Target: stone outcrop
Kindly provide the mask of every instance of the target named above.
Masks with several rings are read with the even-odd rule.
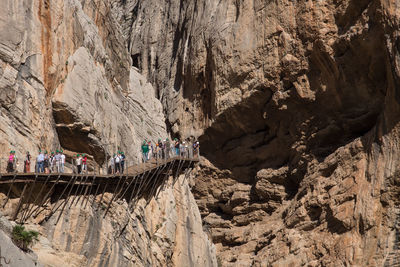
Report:
[[[3,215],[0,215],[0,255],[0,264],[7,266],[15,267],[24,266],[30,267],[37,266],[44,266],[38,262],[38,258],[36,254],[31,251],[28,253],[24,253],[21,249],[16,246],[10,237],[12,232],[13,226]]]

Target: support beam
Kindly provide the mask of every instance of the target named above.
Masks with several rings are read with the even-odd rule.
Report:
[[[23,188],[23,190],[21,194],[21,196],[18,203],[17,207],[12,220],[15,221],[18,215],[18,214],[23,202],[23,200],[27,186],[28,184],[26,183]]]

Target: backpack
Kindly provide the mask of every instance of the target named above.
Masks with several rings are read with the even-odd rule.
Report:
[[[13,162],[14,160],[14,155],[10,155],[9,158],[9,162]]]

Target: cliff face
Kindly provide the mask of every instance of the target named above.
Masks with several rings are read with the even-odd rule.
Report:
[[[126,1],[123,28],[129,44],[132,61],[154,85],[167,117],[167,127],[176,134],[185,137],[193,135],[200,138],[202,155],[210,161],[197,171],[195,194],[201,213],[210,230],[224,266],[256,265],[260,266],[300,264],[338,266],[354,265],[359,266],[391,265],[396,256],[397,220],[397,188],[399,151],[399,106],[400,50],[399,45],[400,7],[396,0],[336,1],[182,1],[163,2],[153,1]]]
[[[22,156],[28,150],[35,153],[39,147],[54,150],[60,147],[73,152],[84,152],[93,156],[98,164],[103,164],[105,156],[115,152],[118,146],[127,153],[128,160],[135,160],[139,155],[139,145],[145,136],[152,139],[167,137],[161,103],[154,98],[152,86],[131,65],[128,51],[124,43],[120,27],[111,14],[109,4],[99,1],[71,1],[54,2],[46,1],[1,1],[4,8],[2,12],[0,57],[1,61],[1,118],[2,140],[1,145],[4,157],[10,148],[17,151],[17,155]]]
[[[83,197],[73,196],[69,199],[69,203],[57,222],[61,209],[55,212],[48,220],[43,220],[50,212],[51,208],[61,204],[55,201],[51,202],[36,216],[30,218],[27,223],[27,229],[35,229],[41,233],[39,242],[32,249],[37,255],[38,261],[45,266],[216,266],[215,248],[203,232],[200,214],[192,194],[186,180],[181,176],[174,184],[171,178],[165,187],[156,198],[147,203],[145,199],[141,199],[134,208],[124,200],[113,201],[111,207],[105,218],[103,217],[112,195],[107,193],[101,201],[99,194],[94,201],[92,195],[87,201]],[[11,203],[7,205],[4,211],[4,216],[9,216],[8,211],[13,211],[18,199],[12,199]]]
[[[154,141],[168,136],[161,104],[155,97],[153,87],[132,63],[122,26],[118,20],[119,13],[114,12],[113,1],[80,1],[76,0],[58,1],[25,1],[1,0],[0,23],[0,130],[1,172],[5,171],[4,159],[10,150],[15,150],[19,160],[18,171],[22,171],[25,152],[29,150],[34,158],[39,148],[51,151],[61,148],[66,152],[68,163],[72,153],[85,153],[100,166],[104,166],[105,158],[120,149],[127,155],[127,165],[138,163],[141,142],[146,138]],[[158,199],[154,199],[148,204],[142,199],[132,212],[127,209],[127,202],[114,202],[108,215],[103,219],[104,210],[96,210],[91,205],[83,206],[81,202],[64,213],[57,224],[58,213],[51,216],[48,221],[43,221],[43,214],[30,220],[27,228],[39,230],[42,239],[33,249],[38,256],[38,261],[45,266],[163,266],[167,265],[184,266],[216,266],[214,246],[203,231],[199,212],[186,182],[179,180],[173,188],[171,183],[161,192]],[[18,188],[14,187],[10,200],[2,211],[2,220],[11,218],[18,202]],[[4,184],[0,196],[1,202],[5,202]],[[45,207],[45,214],[52,205],[58,204],[52,202]],[[111,199],[106,194],[103,205]],[[23,257],[17,254],[12,260],[15,267],[16,257]]]
[[[39,146],[54,149],[61,146],[66,150],[91,154],[99,165],[118,146],[129,152],[128,161],[136,161],[140,142],[145,137],[165,137],[168,131],[180,137],[196,136],[200,139],[204,162],[193,172],[195,197],[205,224],[217,248],[218,256],[224,266],[255,265],[364,266],[391,265],[396,259],[398,232],[399,126],[400,47],[399,43],[400,7],[396,0],[260,1],[189,1],[127,0],[3,1],[0,16],[0,147],[3,152],[13,148],[21,155],[26,150],[35,151]],[[127,254],[127,259],[134,259],[143,264],[166,264],[171,259],[155,255],[149,263],[140,258],[160,249],[163,253],[174,246],[156,245],[147,238],[139,253]],[[72,249],[59,231],[44,230],[52,245],[74,255],[98,250],[80,245]],[[114,251],[128,251],[132,248],[119,240],[101,243],[111,263],[125,264],[126,259]],[[197,255],[173,253],[172,264],[200,263],[194,260]],[[151,215],[144,209],[135,214],[145,214],[137,228],[151,230]],[[96,257],[81,256],[76,265],[88,260],[95,265],[102,261]],[[188,227],[175,230],[177,240],[188,236]],[[108,219],[96,228],[111,234]],[[95,221],[96,214],[85,210],[83,217]],[[197,218],[197,227],[199,236],[204,236]],[[73,234],[77,244],[86,243]],[[204,237],[201,247],[209,247]],[[200,257],[208,254],[200,248]],[[165,112],[166,124],[160,112]],[[184,259],[173,258],[184,254]],[[157,205],[163,211],[163,202]]]

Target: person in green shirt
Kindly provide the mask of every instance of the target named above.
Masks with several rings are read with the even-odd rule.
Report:
[[[144,141],[141,148],[142,149],[143,161],[143,162],[147,162],[148,154],[149,150],[149,146],[146,141]]]

